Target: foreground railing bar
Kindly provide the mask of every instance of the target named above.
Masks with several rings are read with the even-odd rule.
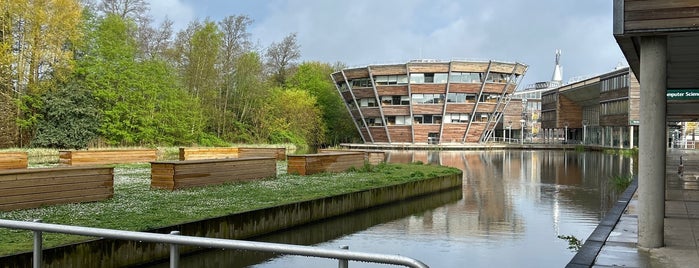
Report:
[[[139,232],[97,228],[54,224],[0,219],[0,227],[28,230],[108,238],[112,239],[159,243],[164,243],[193,246],[269,252],[281,254],[340,259],[398,265],[417,268],[428,268],[428,266],[418,260],[403,256],[359,252],[337,249],[326,249],[314,247],[251,241],[234,240],[214,238]]]
[[[35,268],[41,268],[42,266],[42,262],[43,240],[43,236],[41,231],[33,230],[33,262],[32,267]],[[40,224],[41,220],[37,219],[33,221]]]

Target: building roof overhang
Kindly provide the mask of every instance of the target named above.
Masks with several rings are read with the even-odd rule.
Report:
[[[699,89],[699,50],[697,46],[699,42],[699,25],[693,24],[687,24],[688,20],[676,20],[677,25],[669,24],[661,25],[657,24],[648,26],[643,28],[625,29],[628,17],[624,14],[625,0],[614,0],[614,6],[613,27],[614,37],[634,74],[641,82],[640,66],[641,38],[645,36],[662,35],[667,37],[667,89]],[[699,117],[699,109],[697,109],[697,101],[682,101],[668,100],[667,105],[667,121],[697,121]]]

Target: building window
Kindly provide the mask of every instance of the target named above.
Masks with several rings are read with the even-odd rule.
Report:
[[[483,73],[460,72],[452,72],[450,76],[449,81],[453,83],[481,83],[483,74]]]
[[[376,85],[398,85],[407,84],[408,80],[407,75],[382,75],[378,76],[374,77]]]
[[[448,93],[447,96],[447,102],[452,103],[475,103],[476,101],[476,94],[462,93]]]
[[[463,113],[447,113],[444,118],[445,122],[450,123],[468,123],[470,116],[469,114]]]
[[[500,98],[500,95],[496,94],[481,94],[479,100],[479,102],[484,103],[497,103]]]
[[[476,122],[487,122],[489,118],[490,114],[484,113],[476,113],[473,119],[475,123]]]
[[[446,73],[411,73],[410,76],[410,84],[432,83],[447,83],[448,79],[448,74]]]
[[[507,81],[510,75],[511,74],[500,73],[494,72],[490,72],[487,77],[486,82],[495,83],[506,83],[509,81]]]
[[[381,102],[382,106],[389,105],[409,105],[409,100],[410,100],[409,96],[381,96]]]
[[[383,126],[383,122],[382,122],[381,118],[367,118],[366,121],[368,126]]]
[[[609,78],[602,81],[601,82],[601,92],[603,92],[626,88],[629,86],[629,80],[628,73],[622,75]]]
[[[387,125],[411,125],[412,123],[411,117],[409,116],[386,116],[386,119]]]
[[[413,117],[413,121],[417,124],[441,124],[442,122],[442,116],[440,115],[416,115]]]
[[[375,98],[363,98],[359,100],[360,104],[360,107],[377,107],[377,103]]]
[[[369,78],[358,78],[360,79],[355,79],[351,80],[352,87],[372,87],[372,84]]]
[[[617,101],[613,101],[609,102],[601,103],[600,108],[602,116],[603,115],[627,114],[629,105],[628,104],[628,100],[619,100]]]
[[[414,104],[439,104],[444,103],[445,95],[446,94],[413,94],[412,96],[412,100]]]

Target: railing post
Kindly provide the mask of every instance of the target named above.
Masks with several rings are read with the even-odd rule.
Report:
[[[170,244],[170,267],[173,268],[178,268],[179,266],[179,249],[177,244]],[[170,234],[173,235],[178,235],[181,233],[178,231],[171,231]]]
[[[348,260],[346,259],[338,259],[339,263],[339,268],[348,268]],[[339,248],[342,249],[348,250],[350,246],[344,245]]]
[[[40,231],[33,231],[34,236],[33,251],[33,268],[40,268],[42,265],[42,253],[43,245],[42,247],[43,241],[42,232]],[[39,219],[35,219],[34,222],[40,222],[43,220]]]

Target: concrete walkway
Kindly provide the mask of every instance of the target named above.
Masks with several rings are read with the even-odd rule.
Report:
[[[638,249],[636,245],[637,241],[637,195],[634,195],[596,257],[593,267],[699,267],[699,151],[671,149],[667,151],[666,178],[666,191],[664,233],[664,241],[665,247],[648,250]],[[682,175],[677,174],[681,155],[683,159],[684,171]]]

